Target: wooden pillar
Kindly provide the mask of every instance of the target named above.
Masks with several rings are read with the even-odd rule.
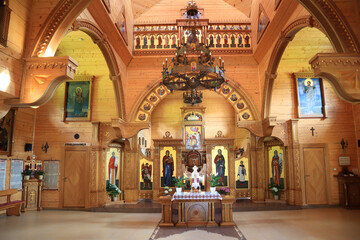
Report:
[[[288,184],[288,204],[294,205],[302,205],[302,192],[301,183],[300,152],[300,148],[298,136],[298,120],[291,120],[287,121],[288,127],[289,133],[288,131],[289,140],[288,155],[287,162],[289,171],[288,176],[289,174],[287,186]]]
[[[153,200],[157,201],[158,200],[159,200],[160,182],[160,149],[159,145],[155,145],[154,143],[154,151],[152,155],[153,161],[153,167],[154,165],[153,172]]]
[[[234,154],[234,150],[233,145],[228,145],[228,169],[229,167],[228,175],[229,183],[230,195],[236,197],[236,187],[235,170],[235,165]]]
[[[250,164],[250,168],[251,172],[250,177],[251,177],[250,184],[251,198],[253,201],[257,201],[258,196],[257,192],[258,190],[257,171],[256,151],[256,136],[252,134],[251,133],[250,140],[250,152],[249,156]]]
[[[262,141],[259,144],[258,140],[260,140],[255,135],[251,134],[251,149],[250,153],[251,161],[251,194],[253,202],[254,201],[264,201],[265,199],[265,175],[266,177],[265,170],[266,169],[265,162],[264,149],[264,145]]]
[[[125,203],[130,203],[137,202],[139,198],[138,177],[138,168],[139,170],[138,161],[138,155],[137,150],[136,137],[132,137],[127,139],[125,143],[125,147],[124,170],[124,195]]]

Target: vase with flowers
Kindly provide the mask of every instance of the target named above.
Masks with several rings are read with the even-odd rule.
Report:
[[[269,184],[269,190],[272,194],[275,200],[278,200],[279,199],[280,185],[276,184],[272,183],[274,184]]]

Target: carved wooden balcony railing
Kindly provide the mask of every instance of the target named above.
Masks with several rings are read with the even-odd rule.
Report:
[[[188,41],[189,34],[187,32],[186,19],[178,19],[176,24],[134,24],[134,55],[173,55],[177,46],[182,43]],[[204,43],[210,47],[213,54],[252,54],[252,49],[251,28],[250,23],[245,22],[241,23],[211,23],[206,19],[201,19],[200,23],[197,27],[198,32],[197,37],[201,43]]]

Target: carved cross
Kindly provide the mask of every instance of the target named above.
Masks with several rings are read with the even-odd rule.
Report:
[[[312,127],[310,130],[312,131],[312,136],[314,136],[314,131],[316,130]]]

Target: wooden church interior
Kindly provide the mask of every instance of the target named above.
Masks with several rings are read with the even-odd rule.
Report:
[[[198,104],[185,104],[183,98],[184,91],[173,91],[162,83],[163,64],[175,56],[176,47],[189,41],[184,14],[188,1],[142,0],[3,0],[0,9],[4,20],[1,27],[0,57],[1,157],[1,190],[10,190],[19,184],[12,166],[20,162],[21,168],[39,166],[45,173],[45,178],[36,192],[35,201],[29,194],[30,203],[43,209],[83,208],[89,209],[119,204],[137,203],[145,198],[159,204],[166,185],[175,190],[174,183],[166,184],[164,158],[168,151],[173,160],[172,178],[182,176],[196,165],[203,171],[202,190],[210,191],[209,174],[217,174],[217,166],[214,160],[220,148],[225,160],[225,170],[216,190],[225,187],[234,199],[247,199],[253,203],[274,202],[269,185],[278,182],[280,190],[278,203],[297,206],[316,205],[344,205],[345,197],[354,206],[360,207],[359,177],[360,151],[360,76],[359,72],[360,60],[360,3],[356,0],[331,0],[327,1],[287,0],[196,0],[200,13],[198,41],[208,46],[213,56],[224,60],[225,82],[215,89],[202,90],[202,102]],[[339,184],[341,174],[355,176],[346,191],[353,191],[350,201]],[[117,185],[122,192],[114,203],[105,190],[108,182]],[[24,192],[20,190],[10,196],[12,200],[24,199]],[[274,174],[274,159],[280,160],[280,171]],[[317,91],[314,97],[306,92],[309,86]],[[190,178],[186,177],[185,192],[189,191]],[[0,203],[6,203],[6,197],[0,197]]]

